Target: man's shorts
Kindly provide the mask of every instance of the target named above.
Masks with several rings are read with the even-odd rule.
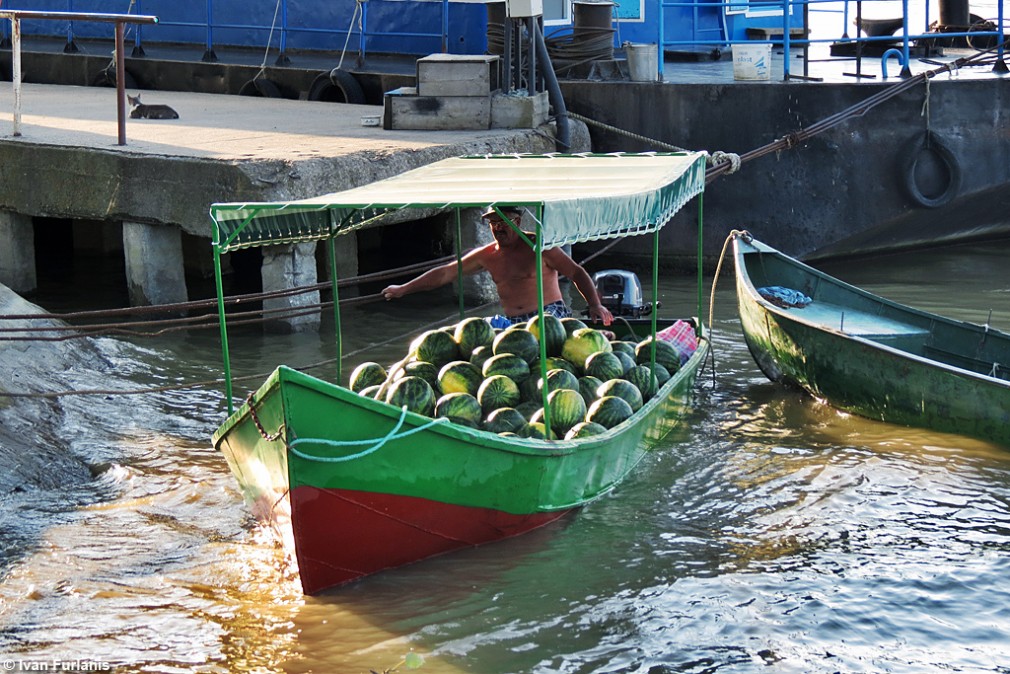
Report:
[[[550,314],[558,318],[566,318],[572,316],[572,310],[561,300],[544,305],[544,314]],[[507,317],[512,324],[527,321],[537,316],[539,312],[530,312],[530,313],[514,316]]]

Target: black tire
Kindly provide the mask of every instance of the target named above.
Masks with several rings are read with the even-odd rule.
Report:
[[[933,131],[928,131],[913,137],[903,148],[898,161],[899,181],[907,197],[916,205],[927,208],[938,208],[951,202],[959,194],[962,178],[962,170],[954,154]],[[935,156],[936,164],[944,169],[947,174],[939,179],[944,188],[937,190],[931,190],[930,194],[924,193],[917,170],[920,162],[927,153]]]
[[[245,96],[271,98],[281,98],[282,94],[278,86],[270,80],[265,78],[256,78],[244,84],[239,91],[239,95]]]
[[[350,72],[335,68],[331,71],[322,73],[315,78],[308,93],[308,100],[354,104],[364,104],[366,101],[362,86]]]

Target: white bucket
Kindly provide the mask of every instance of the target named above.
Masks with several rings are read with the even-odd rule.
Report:
[[[626,42],[623,45],[627,60],[630,78],[632,81],[645,82],[653,82],[658,81],[658,47],[656,43],[646,43],[638,44]]]
[[[732,48],[734,80],[770,80],[771,44],[733,44]]]

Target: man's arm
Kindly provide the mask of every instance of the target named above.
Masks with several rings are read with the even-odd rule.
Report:
[[[450,262],[427,271],[404,284],[387,286],[381,293],[385,300],[389,300],[418,292],[430,290],[449,284],[457,278],[457,262]],[[466,275],[475,273],[483,268],[482,257],[485,251],[485,247],[468,252],[461,260],[463,274]]]
[[[594,283],[586,270],[569,256],[560,247],[544,251],[544,260],[560,274],[569,278],[586,301],[590,319],[594,321],[601,321],[604,325],[609,326],[613,320],[611,312],[603,306]]]

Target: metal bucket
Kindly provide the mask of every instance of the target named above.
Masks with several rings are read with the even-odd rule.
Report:
[[[625,42],[624,47],[627,60],[630,78],[632,81],[643,82],[658,82],[658,47],[656,43],[642,43],[638,44]]]

